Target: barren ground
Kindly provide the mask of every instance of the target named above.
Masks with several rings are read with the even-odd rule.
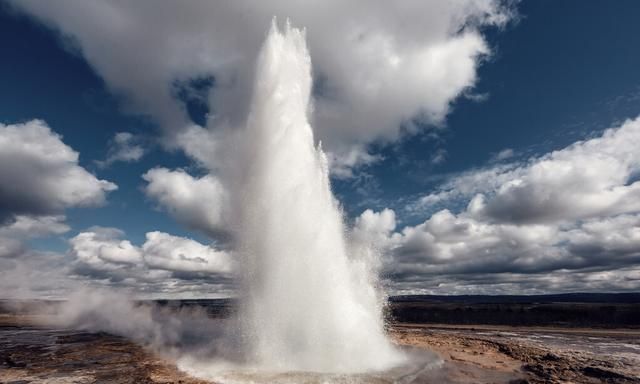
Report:
[[[388,329],[392,337],[400,345],[429,349],[439,354],[446,362],[439,372],[424,375],[412,382],[462,383],[640,383],[640,330],[622,330],[566,329],[533,327],[424,325],[416,324],[395,324]],[[27,316],[1,315],[0,320],[0,383],[24,384],[29,383],[206,383],[180,372],[171,361],[161,358],[150,351],[125,339],[103,333],[89,333],[77,331],[37,328],[31,325],[33,319]]]

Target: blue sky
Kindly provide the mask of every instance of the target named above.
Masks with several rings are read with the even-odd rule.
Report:
[[[393,229],[386,233],[381,247],[388,250],[387,280],[400,292],[442,292],[455,284],[454,293],[516,293],[582,290],[637,290],[639,241],[635,232],[625,242],[625,256],[610,256],[617,248],[608,244],[598,257],[576,256],[575,263],[556,263],[566,244],[574,240],[562,238],[550,241],[552,263],[543,269],[528,268],[527,256],[514,261],[512,270],[494,269],[495,259],[469,273],[466,266],[451,270],[429,269],[444,262],[429,254],[445,244],[427,245],[423,259],[408,250],[411,236],[401,231],[406,227],[414,231],[444,208],[462,222],[473,216],[467,208],[474,194],[499,195],[500,184],[425,204],[419,202],[426,196],[434,196],[468,176],[491,170],[509,180],[504,168],[521,175],[552,154],[577,142],[600,137],[605,129],[620,127],[626,119],[633,119],[640,113],[640,26],[635,19],[640,7],[637,1],[596,2],[546,1],[495,3],[464,15],[468,20],[457,26],[454,20],[432,39],[452,42],[459,36],[449,30],[458,27],[485,42],[486,52],[470,54],[472,67],[454,76],[466,77],[451,95],[432,101],[427,84],[414,92],[426,100],[403,100],[404,105],[416,105],[413,132],[397,131],[404,123],[393,114],[412,109],[390,106],[388,116],[378,116],[354,95],[348,100],[354,111],[349,121],[341,109],[338,122],[355,128],[345,133],[338,128],[324,129],[324,118],[318,117],[317,133],[337,157],[352,147],[376,159],[346,164],[347,174],[335,171],[332,185],[353,227],[363,223],[362,211],[393,209]],[[172,142],[168,119],[156,105],[142,106],[140,100],[157,89],[146,85],[146,71],[153,74],[156,69],[139,66],[126,66],[126,76],[113,56],[130,54],[157,63],[159,74],[164,67],[155,50],[167,43],[159,33],[153,42],[144,33],[144,24],[133,27],[126,43],[140,40],[141,53],[119,49],[99,10],[80,17],[81,8],[67,3],[61,11],[29,2],[0,2],[0,46],[4,54],[0,64],[0,122],[7,126],[41,119],[66,145],[79,153],[78,165],[99,179],[117,184],[117,190],[109,191],[103,204],[70,204],[52,213],[63,216],[69,230],[16,239],[33,253],[51,252],[60,255],[66,274],[95,278],[98,274],[78,268],[73,240],[83,233],[97,233],[102,242],[129,241],[135,248],[143,245],[146,233],[156,231],[215,247],[225,247],[223,241],[179,213],[179,208],[151,193],[143,175],[152,168],[181,169],[194,178],[206,176],[212,167],[202,166],[202,159]],[[207,65],[197,62],[189,63],[189,55],[177,64],[179,76],[164,86],[193,124],[206,125],[207,117],[240,114],[236,109],[206,99],[211,94],[226,96],[225,79],[221,73],[187,72]],[[327,76],[329,81],[343,77],[332,64],[340,55],[327,50],[319,36],[327,21],[311,19],[299,10],[292,10],[292,22],[307,26],[316,79]],[[535,221],[553,231],[583,230],[585,223],[630,219],[625,226],[638,229],[633,206],[620,211],[564,217],[561,224]],[[119,132],[128,132],[144,154],[138,159],[99,164],[118,151],[114,136]],[[233,46],[244,40],[221,37],[238,32],[223,22],[209,39]],[[619,271],[626,284],[590,284],[591,276]],[[575,283],[550,287],[543,274],[574,273]],[[415,91],[401,79],[374,100],[377,105],[397,103],[384,97],[406,86],[408,95]],[[371,112],[377,121],[393,121],[396,128],[381,127],[379,136],[366,131]],[[620,186],[631,186],[640,172],[633,161],[627,167]],[[428,44],[421,34],[412,30],[393,37],[410,40],[417,46]],[[189,54],[208,56],[204,63],[223,61],[218,52],[184,50]],[[424,23],[443,12],[459,15],[459,10],[425,8]],[[509,259],[508,251],[497,245],[481,251]],[[76,17],[95,18],[95,31],[71,19]],[[124,277],[100,276],[101,283],[117,285]],[[236,52],[254,52],[254,43],[248,43]],[[366,25],[365,31],[387,30],[386,26]],[[436,273],[448,276],[451,286],[433,277]],[[615,263],[583,261],[614,257]],[[474,225],[499,225],[475,218]],[[255,11],[281,15],[283,9]],[[423,104],[431,117],[419,118]],[[392,240],[394,232],[406,241]],[[237,67],[253,65],[249,59]],[[386,221],[381,214],[371,220]],[[348,86],[337,83],[338,92]],[[205,282],[215,285],[226,279]],[[179,23],[169,23],[180,32]],[[7,226],[18,216],[9,216]],[[314,57],[314,51],[328,57]]]
[[[125,131],[147,136],[152,140],[156,126],[143,116],[136,116],[122,111],[122,99],[109,92],[100,78],[80,55],[64,45],[56,34],[34,21],[7,8],[6,3],[1,14],[2,47],[12,53],[1,64],[2,89],[0,111],[3,123],[24,122],[35,118],[45,120],[55,131],[63,136],[64,142],[80,153],[79,164],[108,180],[116,180],[119,187],[110,197],[108,206],[85,209],[72,209],[66,212],[70,224],[79,230],[95,225],[122,227],[136,241],[143,241],[145,232],[154,228],[184,234],[185,230],[165,215],[158,212],[139,190],[142,184],[141,175],[154,166],[184,167],[189,166],[188,160],[179,153],[166,152],[153,148],[149,154],[137,162],[101,169],[95,164],[95,160],[103,160],[107,155],[108,143],[116,132]],[[66,240],[53,238],[39,244],[43,247],[51,247],[56,250],[66,250]]]

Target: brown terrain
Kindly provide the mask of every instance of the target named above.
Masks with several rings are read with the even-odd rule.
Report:
[[[397,344],[410,348],[429,350],[437,353],[444,362],[440,367],[416,375],[390,379],[378,378],[371,382],[388,383],[600,383],[640,383],[640,328],[628,327],[591,328],[583,327],[488,325],[410,323],[396,317],[387,330]],[[24,384],[35,383],[207,383],[179,371],[172,361],[124,338],[104,333],[94,333],[37,326],[43,320],[32,315],[0,313],[0,383]]]
[[[189,377],[177,369],[175,365],[144,348],[123,338],[103,333],[91,333],[76,331],[49,329],[33,326],[32,318],[24,316],[9,316],[5,315],[0,318],[0,383],[24,384],[31,383],[123,383],[175,383],[194,384],[207,382]]]
[[[485,372],[502,373],[520,373],[520,378],[501,382],[524,383],[640,383],[640,331],[567,330],[548,328],[519,328],[515,329],[508,327],[462,327],[439,325],[411,325],[403,324],[390,327],[391,336],[400,344],[426,348],[436,352],[447,362],[457,367],[452,372],[453,382],[466,383],[475,383],[487,376]],[[635,350],[635,355],[622,353],[604,354],[596,350],[590,351],[586,348],[589,338],[595,338],[606,344],[634,346],[630,350]],[[584,339],[585,346],[559,345],[538,341],[527,336],[532,333],[548,336],[554,335],[562,340],[573,339]]]

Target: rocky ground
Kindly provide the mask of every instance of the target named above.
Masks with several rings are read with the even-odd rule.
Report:
[[[521,373],[520,379],[509,379],[515,383],[640,383],[640,330],[610,330],[497,327],[462,327],[438,325],[404,325],[391,326],[390,333],[399,344],[431,349],[436,352],[448,362],[457,366],[456,373],[460,378],[460,382],[478,382],[477,370],[507,373]]]
[[[640,332],[629,330],[569,330],[532,328],[427,326],[423,325],[397,324],[388,329],[396,343],[409,347],[430,349],[442,357],[444,363],[437,371],[427,372],[404,383],[640,383]],[[155,355],[150,351],[125,339],[107,334],[39,328],[29,325],[28,317],[0,316],[0,383],[24,384],[29,383],[180,383],[188,384],[205,383],[180,372],[170,361]]]
[[[0,324],[0,383],[22,384],[33,383],[50,383],[55,384],[78,383],[180,383],[189,384],[204,383],[178,371],[174,365],[158,357],[141,347],[123,338],[102,333],[89,333],[73,331],[34,328],[29,326]]]

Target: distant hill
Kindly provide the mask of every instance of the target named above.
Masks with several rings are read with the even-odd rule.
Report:
[[[452,303],[490,304],[507,303],[517,303],[521,304],[532,303],[625,303],[627,304],[640,303],[640,292],[632,293],[574,293],[558,294],[536,295],[407,295],[393,296],[388,299],[393,303],[410,302],[429,302]]]
[[[423,295],[391,297],[387,312],[388,318],[400,323],[444,324],[538,326],[581,327],[615,328],[620,327],[640,327],[640,293],[572,293],[568,294],[536,295],[473,295],[451,296]]]

